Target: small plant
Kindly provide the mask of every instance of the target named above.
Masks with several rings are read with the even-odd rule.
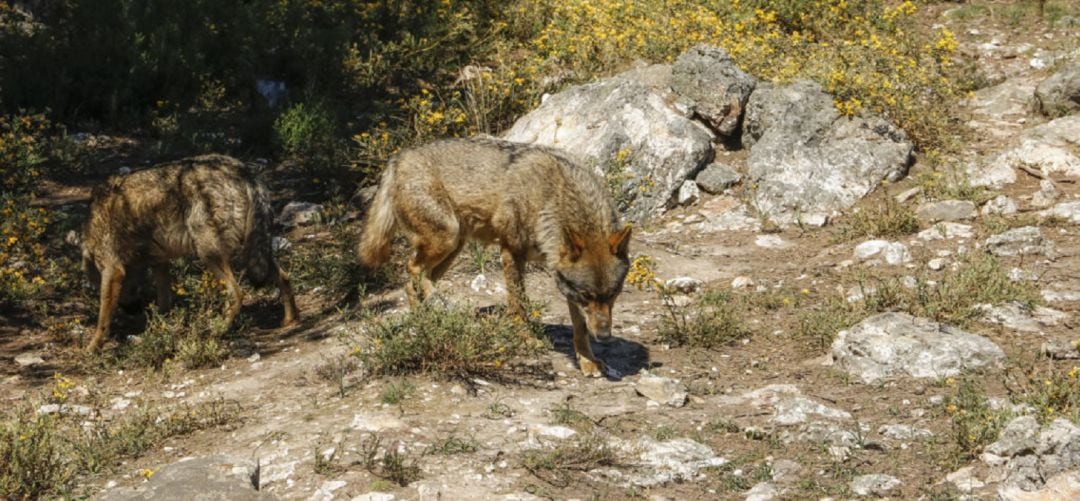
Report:
[[[380,397],[381,401],[385,404],[393,405],[401,402],[410,396],[415,390],[414,385],[405,379],[397,383],[389,383],[384,387]]]
[[[1047,360],[1042,362],[1034,361],[1010,365],[1010,369],[1006,381],[1011,395],[1033,407],[1040,422],[1044,424],[1061,417],[1080,424],[1080,365],[1071,365]]]
[[[536,449],[527,451],[522,459],[522,466],[539,479],[558,487],[564,487],[569,485],[572,472],[583,472],[604,466],[614,466],[617,462],[615,451],[598,435],[592,434],[587,436],[563,442],[552,449]]]
[[[950,378],[946,380],[946,386],[955,387],[955,392],[944,400],[945,411],[951,420],[954,444],[959,455],[964,459],[974,458],[984,447],[997,439],[1000,431],[1012,416],[1008,412],[991,410],[983,388],[973,380],[965,378],[959,381]]]
[[[556,406],[549,410],[551,417],[551,423],[558,425],[567,426],[580,431],[587,431],[593,429],[595,425],[594,421],[587,415],[573,408],[569,401],[561,405]]]
[[[325,105],[317,103],[298,103],[281,114],[274,123],[274,130],[283,151],[287,156],[300,159],[310,174],[318,174],[331,166],[334,160],[335,140],[335,126],[333,118]]]
[[[425,449],[423,455],[442,455],[446,456],[477,452],[479,444],[475,440],[462,438],[451,435],[446,438],[438,441]]]
[[[678,435],[675,429],[669,426],[665,425],[661,425],[653,431],[653,437],[658,441],[666,441],[674,438]]]
[[[331,445],[319,439],[313,447],[313,469],[316,474],[325,475],[333,475],[345,471],[345,467],[341,462],[344,441],[340,441],[335,444]]]
[[[918,219],[915,213],[908,207],[898,202],[890,195],[886,193],[881,204],[858,211],[853,213],[848,223],[843,229],[841,233],[844,240],[851,240],[864,237],[889,238],[895,238],[914,233],[919,229]]]
[[[419,307],[399,315],[383,317],[372,321],[370,339],[355,352],[372,375],[401,375],[415,373],[435,373],[451,376],[494,376],[511,360],[522,357],[537,356],[547,348],[546,342],[538,337],[543,325],[532,319],[520,319],[501,312],[474,314],[471,308],[438,305],[433,301],[428,301]]]
[[[403,487],[421,478],[422,472],[413,459],[408,458],[405,453],[399,451],[397,447],[382,448],[382,439],[378,435],[374,435],[368,439],[362,441],[359,448],[361,457],[359,463],[370,473]]]
[[[692,307],[680,307],[670,298],[664,301],[666,313],[659,328],[660,339],[667,343],[709,349],[730,345],[751,335],[738,312],[738,305],[730,293],[723,291],[710,291],[703,294]]]
[[[490,419],[501,419],[513,417],[516,413],[509,405],[499,402],[494,402],[489,405],[484,415],[485,418]]]
[[[344,398],[350,386],[347,377],[358,369],[358,364],[355,358],[348,355],[339,355],[316,369],[316,373],[319,377],[336,385],[339,397]]]

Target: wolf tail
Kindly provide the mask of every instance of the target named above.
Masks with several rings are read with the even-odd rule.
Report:
[[[386,262],[390,256],[392,239],[396,224],[396,220],[391,193],[391,189],[394,182],[396,159],[392,159],[388,164],[384,172],[377,192],[367,212],[366,221],[359,246],[359,253],[360,259],[364,265],[370,268],[376,267]]]
[[[277,264],[274,258],[271,232],[273,216],[266,187],[256,180],[252,180],[251,191],[251,203],[248,213],[247,225],[248,233],[242,253],[246,278],[256,287],[261,287],[269,284],[275,277],[278,272]]]

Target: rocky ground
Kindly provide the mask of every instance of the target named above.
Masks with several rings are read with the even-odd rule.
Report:
[[[1017,381],[1044,368],[1076,386],[1080,300],[1080,112],[1052,119],[1033,106],[1039,85],[1054,75],[1079,94],[1077,20],[1035,27],[989,26],[939,12],[992,83],[966,102],[961,125],[973,131],[955,162],[963,176],[932,170],[921,157],[907,170],[911,143],[879,118],[848,120],[827,114],[832,101],[808,84],[781,88],[730,86],[745,113],[742,148],[727,152],[728,114],[677,91],[689,75],[707,75],[722,56],[699,50],[671,67],[646,67],[554,96],[508,133],[514,139],[557,143],[586,157],[631,148],[637,153],[631,168],[648,170],[659,186],[630,202],[630,215],[647,220],[634,235],[632,255],[652,257],[660,281],[688,277],[666,306],[658,292],[627,287],[616,306],[613,342],[596,350],[618,374],[606,379],[585,379],[572,361],[567,315],[551,278],[541,270],[528,274],[529,295],[549,306],[543,317],[554,348],[507,381],[432,377],[368,378],[355,366],[330,379],[326,368],[343,364],[365,327],[353,310],[335,310],[310,289],[300,291],[306,323],[288,331],[256,329],[247,348],[213,369],[149,372],[121,370],[78,376],[72,401],[114,416],[163,405],[224,400],[238,404],[240,421],[173,439],[85,486],[98,499],[131,499],[146,495],[189,499],[193,489],[207,499],[289,498],[348,499],[720,498],[775,499],[876,496],[897,498],[1062,499],[1080,496],[1080,425],[1035,407]],[[987,254],[1009,280],[1037,293],[1034,309],[1006,297],[979,307],[978,319],[937,323],[924,311],[895,311],[891,308],[829,309],[831,303],[863,305],[890,287],[931,295]],[[705,290],[727,290],[743,306],[744,336],[710,350],[664,344],[657,331],[673,311],[693,314]],[[40,341],[47,334],[27,331],[25,342],[6,345],[2,398],[13,403],[52,385],[51,371],[68,371],[64,348]],[[999,438],[970,455],[957,446],[961,380],[978,381],[989,400],[986,419],[1005,418]],[[440,285],[441,295],[479,308],[504,301],[501,276],[463,259]],[[919,229],[889,238],[850,234],[863,213],[886,219],[891,205],[911,209]],[[852,326],[824,340],[806,334],[806,312],[860,311]],[[389,307],[381,315],[404,309],[404,293],[395,287],[364,297],[359,306]],[[285,237],[298,246],[327,231],[317,219],[293,227]],[[621,97],[637,111],[618,115],[590,101],[589,93]],[[797,177],[818,158],[851,176]],[[558,141],[581,137],[588,129],[595,152]],[[558,105],[577,109],[580,123],[558,120]],[[709,161],[693,181],[685,165]],[[397,451],[397,470],[388,466],[385,451]],[[367,458],[372,450],[384,461],[370,469]],[[718,77],[745,81],[726,69]],[[968,190],[939,190],[950,183]]]

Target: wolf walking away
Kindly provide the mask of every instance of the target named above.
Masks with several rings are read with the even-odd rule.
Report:
[[[100,348],[108,333],[111,319],[127,277],[139,277],[150,267],[155,279],[158,307],[165,311],[171,306],[172,296],[169,263],[173,258],[196,255],[225,286],[229,297],[225,312],[230,325],[239,311],[242,298],[229,260],[234,259],[243,266],[245,277],[256,287],[276,283],[284,309],[283,326],[293,324],[299,316],[288,277],[279,267],[273,256],[270,231],[272,216],[266,189],[240,161],[224,155],[204,155],[162,164],[146,170],[112,177],[92,191],[89,216],[83,228],[82,241],[83,264],[93,283],[100,283],[100,305],[97,329],[86,349],[92,352]]]
[[[405,289],[413,307],[431,293],[434,282],[445,273],[468,239],[501,246],[503,269],[509,292],[509,309],[513,314],[524,315],[524,272],[527,261],[542,262],[552,272],[560,292],[566,297],[573,326],[573,342],[581,370],[588,376],[603,376],[604,366],[592,353],[588,333],[600,341],[611,339],[612,307],[622,288],[629,267],[628,254],[631,226],[619,227],[613,202],[599,177],[553,149],[490,139],[443,140],[398,153],[387,165],[368,213],[359,251],[362,262],[371,268],[387,261],[393,237],[398,228],[407,235],[416,254],[406,264],[411,279]]]

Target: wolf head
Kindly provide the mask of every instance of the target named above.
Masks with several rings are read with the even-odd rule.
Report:
[[[628,225],[622,229],[602,238],[587,238],[571,229],[565,232],[565,244],[557,262],[554,272],[556,283],[561,293],[568,299],[571,308],[578,308],[585,320],[587,328],[594,338],[602,342],[611,338],[612,310],[615,301],[622,289],[625,277],[629,269],[628,248],[632,228]]]

